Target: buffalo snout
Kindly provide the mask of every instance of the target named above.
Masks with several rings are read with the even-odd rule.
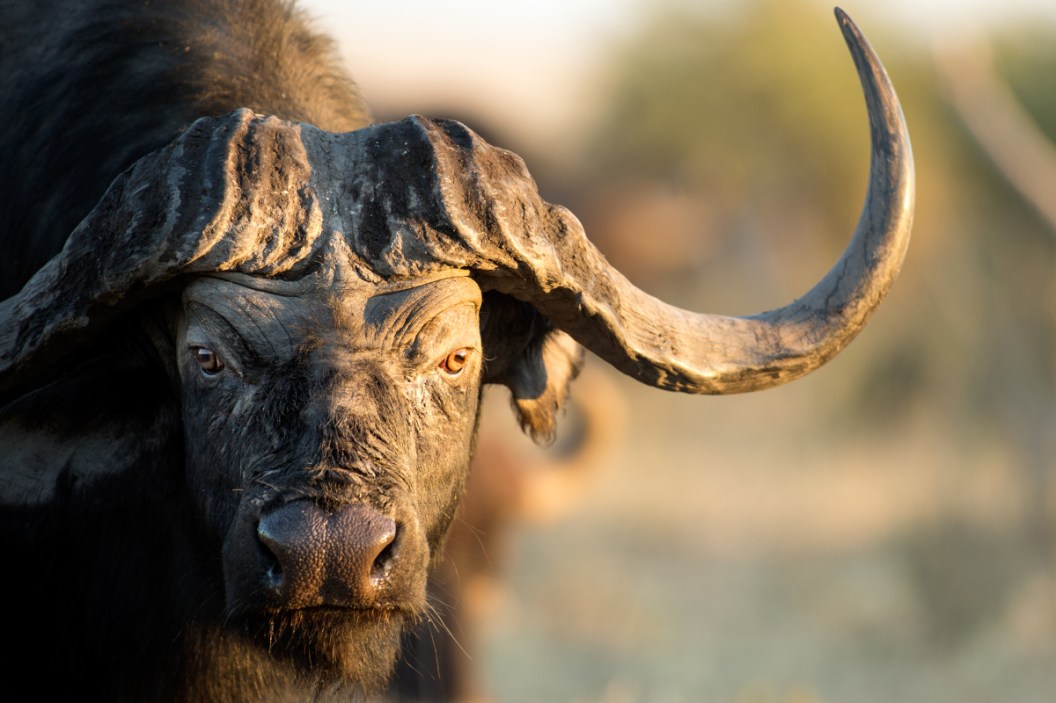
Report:
[[[394,519],[363,503],[352,503],[330,513],[311,500],[297,500],[283,505],[262,516],[257,526],[257,535],[273,560],[265,575],[265,583],[285,608],[302,608],[316,606],[363,608],[373,607],[379,595],[386,590],[398,547],[398,526]]]

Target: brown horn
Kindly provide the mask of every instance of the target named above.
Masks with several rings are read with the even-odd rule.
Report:
[[[456,123],[423,123],[449,176],[441,187],[449,219],[461,230],[462,239],[490,262],[490,270],[477,269],[481,283],[528,301],[555,324],[612,365],[640,381],[664,389],[693,393],[724,394],[761,390],[799,378],[830,360],[856,336],[897,277],[909,242],[914,202],[914,170],[910,141],[897,96],[877,55],[848,16],[840,9],[835,11],[863,85],[871,127],[872,157],[868,193],[855,233],[845,252],[828,274],[804,296],[782,308],[742,318],[693,313],[667,304],[638,289],[610,265],[586,237],[579,222],[568,210],[542,202],[519,158],[488,146]],[[482,245],[488,238],[498,242],[490,252]],[[457,179],[462,189],[450,186]]]

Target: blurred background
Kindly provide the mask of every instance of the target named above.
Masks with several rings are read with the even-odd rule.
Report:
[[[899,93],[915,147],[918,187],[914,237],[902,276],[863,334],[834,361],[802,380],[763,393],[723,397],[683,396],[642,387],[591,359],[580,402],[595,409],[570,411],[570,434],[599,407],[613,414],[596,467],[558,510],[523,511],[524,519],[493,534],[475,533],[495,576],[475,590],[481,626],[452,622],[485,699],[506,703],[730,701],[734,703],[1056,701],[1056,152],[1056,35],[1056,2],[847,1],[844,7],[876,47]],[[737,315],[778,307],[805,292],[837,259],[857,221],[868,173],[868,126],[857,79],[829,4],[808,0],[750,0],[703,2],[600,0],[508,4],[482,1],[353,3],[304,0],[304,7],[335,37],[379,121],[417,113],[461,119],[491,142],[523,155],[545,198],[575,211],[595,243],[634,283],[667,301],[694,310]],[[548,454],[520,436],[502,390],[489,395],[482,437],[525,466],[554,459]]]

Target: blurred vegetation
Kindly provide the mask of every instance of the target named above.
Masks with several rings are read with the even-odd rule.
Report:
[[[849,619],[873,638],[857,645],[873,670],[860,679],[879,685],[874,695],[855,689],[848,651],[830,643],[847,669],[828,672],[829,682],[797,690],[803,697],[758,694],[749,684],[717,700],[828,700],[833,691],[861,694],[831,700],[1048,700],[1056,681],[1035,663],[1056,656],[1056,499],[1056,231],[1003,179],[948,105],[931,45],[863,13],[855,18],[879,52],[900,96],[913,140],[918,182],[914,238],[902,276],[847,360],[841,357],[838,381],[821,381],[784,422],[791,433],[811,422],[823,428],[828,440],[856,441],[862,464],[890,454],[923,433],[936,448],[917,457],[922,478],[937,454],[963,465],[964,475],[944,474],[933,501],[962,507],[935,510],[857,553],[835,551],[821,567],[833,583],[851,578],[865,559],[898,586],[851,586],[857,594],[880,588],[878,600]],[[580,148],[553,171],[536,173],[547,196],[572,207],[601,251],[638,285],[685,308],[740,315],[783,304],[804,292],[840,254],[857,220],[865,192],[869,149],[864,101],[829,8],[804,0],[753,0],[704,11],[682,3],[649,3],[637,31],[610,48],[586,101],[594,117]],[[1008,26],[993,38],[999,71],[1042,129],[1056,139],[1056,26]],[[1010,478],[1013,508],[998,518],[972,512],[967,494],[985,470]],[[650,700],[648,677],[630,665],[598,700]],[[716,679],[725,643],[710,642],[697,631],[692,659],[710,661]],[[700,432],[668,415],[653,431],[664,438]],[[574,537],[560,536],[571,582],[582,557]],[[801,570],[781,571],[769,594],[788,594]],[[964,684],[935,680],[923,670],[940,661]],[[700,579],[700,593],[709,587],[695,565],[684,564],[673,580]],[[528,657],[530,628],[520,620],[516,658]],[[745,569],[744,561],[716,559],[705,568],[718,569]],[[537,564],[521,576],[543,592]],[[662,700],[699,700],[690,693],[670,693]],[[831,614],[841,606],[814,602],[805,600]],[[563,590],[559,600],[567,606],[576,596]],[[662,609],[654,592],[652,623]],[[632,530],[623,515],[615,529]]]
[[[854,75],[850,64],[832,62],[833,18],[802,2],[750,2],[737,13],[718,15],[653,6],[640,34],[617,52],[607,67],[611,92],[597,111],[599,119],[578,162],[585,166],[584,181],[604,180],[614,173],[623,178],[652,180],[707,193],[725,220],[736,220],[764,205],[818,216],[820,229],[839,233],[844,222],[857,216],[858,197],[833,197],[833,193],[855,195],[854,187],[862,184],[868,156],[860,147],[860,105],[846,99],[846,80]]]

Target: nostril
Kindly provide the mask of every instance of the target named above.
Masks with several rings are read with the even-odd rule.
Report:
[[[326,513],[307,501],[297,501],[279,507],[260,517],[257,528],[257,536],[262,549],[263,564],[262,585],[284,598],[294,601],[311,600],[312,583],[317,580],[314,567],[315,557],[323,537]]]
[[[392,535],[374,560],[371,567],[370,574],[371,585],[375,587],[380,587],[391,571],[396,556],[397,544],[399,537],[399,528],[393,522]]]
[[[265,586],[276,591],[281,590],[284,577],[284,573],[281,565],[278,561],[274,561],[268,568],[265,574]]]
[[[324,588],[328,598],[336,598],[338,593],[347,593],[353,597],[354,604],[361,606],[369,605],[378,596],[392,577],[399,547],[399,531],[395,520],[372,506],[361,503],[347,505],[333,513],[328,521],[328,534],[330,545],[326,565],[327,578]]]

